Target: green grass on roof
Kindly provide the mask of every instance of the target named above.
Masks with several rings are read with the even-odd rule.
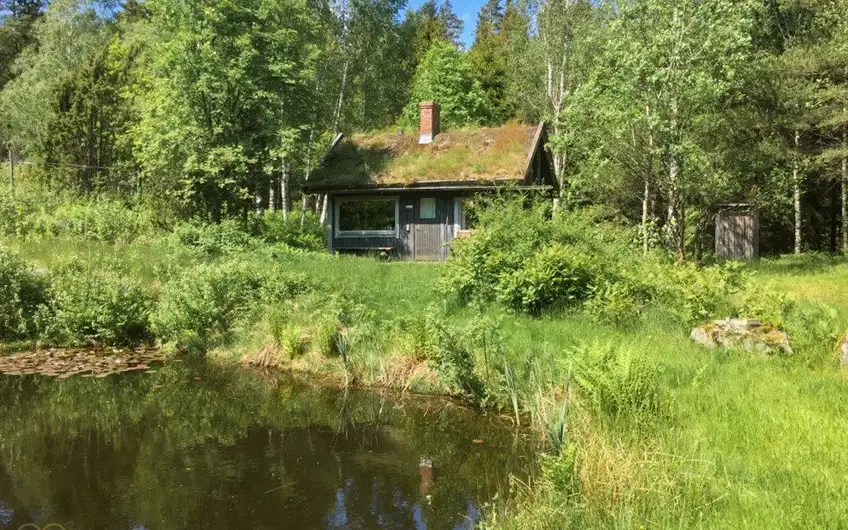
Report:
[[[322,167],[315,173],[313,183],[322,186],[342,187],[375,186],[406,186],[430,182],[478,182],[519,181],[524,178],[527,161],[538,126],[509,124],[502,127],[452,131],[438,134],[430,145],[418,145],[418,134],[395,134],[389,133],[351,136],[345,139],[327,158]]]

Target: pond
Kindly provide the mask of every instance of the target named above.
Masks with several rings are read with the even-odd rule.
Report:
[[[446,400],[321,387],[279,375],[271,377],[239,368],[177,360],[145,373],[129,373],[100,379],[79,377],[63,380],[34,376],[0,376],[0,527],[17,529],[30,522],[41,528],[56,522],[65,530],[124,529],[131,530],[224,528],[229,529],[326,528],[469,528],[495,494],[505,495],[509,474],[525,475],[534,464],[533,435],[516,431],[496,416],[488,416]]]

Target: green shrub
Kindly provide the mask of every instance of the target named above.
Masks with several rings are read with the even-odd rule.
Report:
[[[498,299],[508,307],[528,313],[537,314],[550,306],[573,306],[585,300],[589,296],[594,278],[594,269],[589,257],[573,248],[554,243],[537,252],[523,262],[518,268],[504,273],[500,276],[496,289]]]
[[[66,345],[102,344],[111,345],[130,345],[149,339],[149,316],[153,302],[151,294],[121,266],[112,262],[92,262],[77,260],[53,270],[49,292],[49,307],[40,313],[38,320],[45,337],[49,341]]]
[[[581,345],[573,349],[568,356],[574,361],[573,379],[584,402],[595,412],[610,418],[625,416],[638,420],[656,414],[659,410],[658,383],[656,367],[640,352],[611,344],[594,343]]]
[[[438,312],[431,308],[425,316],[424,323],[428,339],[424,349],[425,359],[435,369],[443,383],[448,389],[450,393],[472,397],[481,397],[483,393],[482,383],[475,373],[475,361],[468,340],[464,331],[451,323],[448,319]]]
[[[34,317],[39,307],[45,302],[46,294],[46,281],[37,275],[27,263],[15,253],[8,249],[0,246],[0,340],[16,340],[30,337],[35,331],[35,324]]]
[[[653,279],[657,284],[657,289],[661,293],[661,300],[675,317],[685,324],[692,324],[716,317],[727,316],[734,312],[730,297],[740,290],[746,279],[743,273],[743,266],[737,262],[727,262],[720,265],[700,267],[695,264],[688,263],[666,268],[665,274]]]
[[[204,255],[212,257],[224,256],[243,251],[252,246],[253,241],[250,235],[238,221],[231,219],[227,219],[218,224],[212,224],[200,222],[185,222],[176,226],[169,237],[176,244],[194,249]]]
[[[260,288],[259,295],[260,299],[264,302],[272,304],[293,299],[295,297],[314,290],[314,286],[307,275],[303,273],[289,271],[274,267],[269,269],[263,269],[262,274],[262,284]]]
[[[785,328],[790,340],[790,344],[796,357],[813,367],[820,367],[827,366],[835,362],[834,348],[839,336],[843,331],[839,326],[836,309],[826,304],[811,300],[802,300],[793,305],[786,318]]]
[[[788,295],[775,291],[770,288],[761,287],[745,293],[739,308],[739,316],[745,318],[758,318],[764,323],[780,328],[785,328],[787,319],[795,307],[795,303]]]
[[[141,235],[153,231],[153,212],[143,208],[131,208],[123,202],[106,199],[95,199],[83,200],[79,199],[72,202],[63,202],[53,209],[42,208],[28,216],[24,224],[19,227],[19,233],[23,235],[54,236],[72,236],[84,239],[112,243],[120,242],[129,243]]]
[[[498,285],[502,278],[508,278],[551,241],[550,218],[549,206],[542,202],[526,204],[523,198],[511,198],[497,197],[489,200],[478,209],[480,226],[470,238],[455,240],[447,266],[442,269],[439,284],[440,291],[458,298],[462,303],[494,301],[498,296]]]
[[[173,279],[164,286],[158,307],[152,319],[153,328],[157,336],[166,341],[172,341],[182,347],[202,347],[212,342],[225,340],[236,322],[258,306],[261,300],[260,295],[265,284],[266,271],[255,263],[244,260],[232,260],[220,262],[200,264],[185,270],[183,274]]]
[[[291,213],[288,220],[284,222],[280,211],[253,218],[254,233],[268,243],[284,245],[293,248],[319,252],[327,249],[327,229],[320,221],[320,217],[309,211],[301,224],[301,217],[299,213]]]
[[[600,321],[619,326],[628,326],[634,324],[642,313],[644,305],[652,298],[650,293],[626,281],[605,281],[594,289],[591,297],[584,306],[588,313]]]

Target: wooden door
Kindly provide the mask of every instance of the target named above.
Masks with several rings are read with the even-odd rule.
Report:
[[[443,235],[443,219],[445,211],[444,200],[436,197],[422,197],[416,200],[415,215],[415,240],[414,244],[415,254],[415,259],[419,261],[437,261],[442,259]]]

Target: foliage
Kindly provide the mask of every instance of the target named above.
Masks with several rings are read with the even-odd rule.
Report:
[[[176,244],[185,246],[196,250],[205,256],[216,257],[244,251],[252,245],[253,241],[241,223],[235,220],[227,219],[220,223],[186,222],[177,225],[168,237]]]
[[[498,300],[507,306],[532,314],[538,314],[543,310],[555,305],[565,307],[578,305],[589,297],[594,280],[595,268],[589,257],[574,248],[557,244],[553,244],[542,249],[525,260],[519,268],[501,274],[496,288]]]
[[[838,324],[837,313],[835,309],[827,304],[815,301],[804,301],[793,306],[786,320],[786,331],[790,338],[790,345],[802,361],[813,367],[825,367],[832,366],[835,362],[834,350],[837,346],[837,339],[843,331]]]
[[[638,421],[641,417],[650,417],[659,412],[660,404],[658,389],[657,369],[643,353],[612,344],[595,343],[579,345],[565,356],[575,364],[574,373],[574,380],[582,397],[591,409],[611,418],[626,416]]]
[[[309,212],[302,220],[294,218],[283,220],[282,214],[266,214],[254,220],[254,232],[258,232],[259,236],[267,243],[285,245],[292,248],[318,252],[326,250],[327,229],[320,221],[320,217]]]
[[[0,340],[9,341],[30,337],[35,331],[34,317],[46,299],[46,280],[33,270],[19,255],[5,247],[0,246]]]
[[[129,243],[141,236],[153,234],[165,221],[148,205],[141,203],[131,203],[106,197],[90,197],[84,200],[72,193],[53,193],[41,185],[19,185],[14,190],[4,187],[0,196],[0,232],[6,236],[32,237],[72,237],[109,243]]]
[[[446,130],[480,123],[485,114],[483,94],[478,81],[474,79],[467,57],[452,44],[437,40],[427,52],[417,70],[411,90],[409,103],[403,113],[403,124],[408,128],[415,130],[418,124],[420,102],[435,100],[440,104],[440,127]]]
[[[544,203],[531,203],[528,207],[522,199],[498,198],[479,210],[479,227],[472,236],[455,242],[448,263],[440,278],[440,290],[464,303],[486,303],[497,300],[509,308],[537,316],[551,308],[584,308],[599,318],[620,325],[632,324],[648,307],[660,305],[681,322],[693,323],[731,310],[730,296],[741,287],[744,277],[738,264],[730,263],[709,267],[700,267],[694,264],[670,265],[660,252],[642,260],[630,245],[627,232],[614,224],[598,219],[599,211],[575,211],[552,217]]]
[[[171,341],[182,347],[197,347],[225,339],[239,319],[246,316],[259,302],[259,293],[263,285],[263,278],[253,263],[242,260],[235,259],[217,263],[203,263],[185,270],[181,276],[174,279],[164,286],[158,307],[152,318],[153,331],[165,341]]]
[[[72,345],[102,344],[107,345],[133,345],[150,338],[149,318],[153,303],[153,296],[139,281],[131,277],[121,263],[75,260],[52,271],[48,293],[48,305],[40,310],[37,319],[42,333],[49,342]]]
[[[727,262],[720,265],[709,267],[699,267],[693,264],[688,264],[671,267],[666,272],[667,276],[660,279],[660,298],[666,303],[666,307],[682,322],[692,324],[704,321],[712,317],[730,314],[734,311],[729,297],[741,288],[745,280],[741,264],[737,262]]]

